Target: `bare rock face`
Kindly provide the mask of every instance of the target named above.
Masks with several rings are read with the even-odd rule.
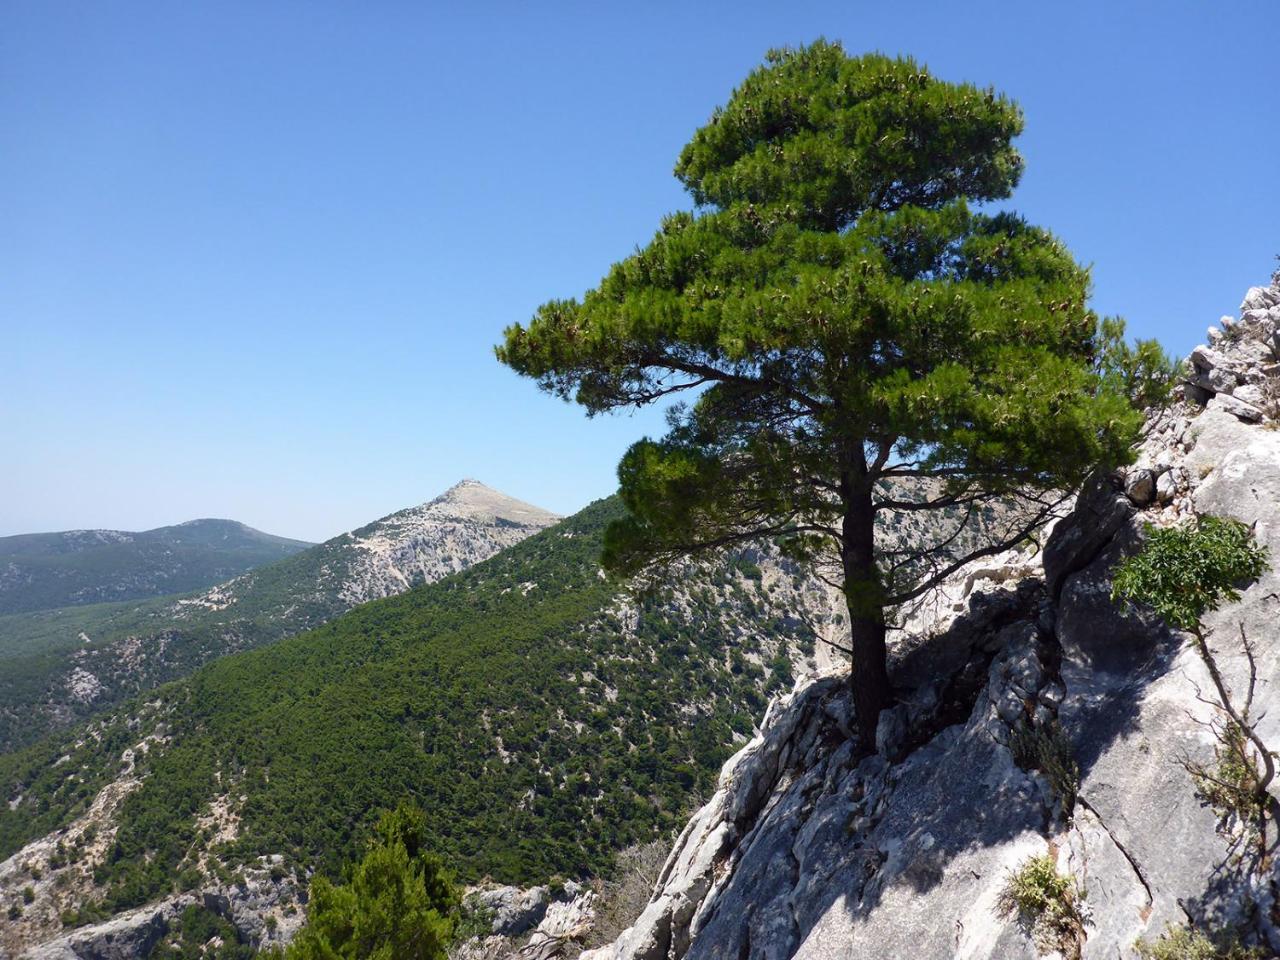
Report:
[[[509,886],[473,891],[465,899],[471,907],[487,911],[492,917],[491,934],[456,944],[450,955],[455,960],[552,960],[565,955],[589,933],[595,918],[597,894],[572,880],[554,894],[546,886],[525,889]]]
[[[540,886],[525,890],[512,886],[503,886],[477,893],[473,896],[479,907],[492,915],[492,934],[504,936],[514,936],[524,933],[541,921],[546,914],[551,898],[548,888]]]
[[[556,515],[502,494],[477,481],[465,479],[437,498],[419,506],[400,511],[350,534],[349,551],[352,557],[338,591],[348,606],[399,593],[419,584],[433,582],[479,562],[561,519]]]
[[[1085,960],[1135,957],[1138,939],[1154,940],[1173,923],[1226,932],[1279,957],[1277,874],[1242,857],[1239,825],[1224,821],[1199,794],[1185,761],[1213,764],[1215,743],[1209,723],[1219,717],[1204,662],[1187,638],[1111,600],[1111,570],[1140,545],[1146,524],[1169,525],[1212,513],[1246,522],[1280,567],[1280,432],[1266,398],[1277,396],[1276,332],[1280,327],[1280,285],[1250,290],[1240,318],[1191,356],[1182,402],[1149,417],[1137,463],[1120,475],[1094,478],[1050,539],[1035,577],[989,580],[969,597],[965,615],[936,623],[936,638],[902,645],[892,669],[901,705],[882,716],[876,748],[859,750],[841,677],[802,681],[791,695],[773,703],[757,737],[724,766],[717,792],[682,831],[642,916],[611,945],[584,953],[583,960],[848,960],[852,958],[1033,958],[1046,955],[1025,931],[998,913],[996,902],[1010,872],[1029,856],[1049,852],[1085,895],[1084,934],[1072,947]],[[1280,744],[1280,574],[1273,570],[1244,589],[1240,600],[1205,618],[1211,644],[1228,687],[1243,698],[1252,668],[1239,637],[1252,640],[1257,730],[1271,746]],[[1028,760],[1022,730],[1055,731],[1080,772],[1074,791]]]
[[[198,892],[178,895],[113,917],[106,921],[82,927],[33,947],[18,955],[20,960],[132,960],[149,956],[172,930],[184,911],[193,906],[201,906],[231,923],[245,943],[257,948],[287,943],[302,925],[306,915],[299,906],[305,899],[293,878],[270,872],[282,862],[278,856],[264,859],[257,867],[244,870],[242,879],[230,884],[219,884]]]
[[[31,949],[22,955],[22,960],[125,960],[147,956],[168,930],[170,925],[195,898],[176,898],[119,915],[106,922],[77,930],[72,933]]]

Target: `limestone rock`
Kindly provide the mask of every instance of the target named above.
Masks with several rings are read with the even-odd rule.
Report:
[[[124,913],[102,923],[81,928],[56,939],[30,949],[21,955],[20,960],[129,960],[146,957],[168,930],[170,925],[186,907],[195,902],[195,897],[179,897]]]
[[[1067,576],[1086,565],[1134,513],[1134,506],[1124,494],[1114,476],[1096,476],[1087,482],[1078,499],[1073,514],[1060,524],[1044,550],[1044,574],[1050,596],[1055,598]]]
[[[1259,423],[1264,416],[1261,410],[1233,396],[1221,394],[1210,400],[1209,405],[1220,408],[1240,420],[1249,423]]]
[[[512,886],[503,886],[473,894],[475,901],[484,909],[492,913],[492,933],[503,936],[514,936],[525,932],[538,924],[545,915],[551,900],[548,888],[541,886],[525,890]]]
[[[1125,493],[1135,505],[1141,507],[1150,504],[1155,497],[1156,489],[1156,477],[1151,469],[1134,469],[1127,474],[1125,482]]]

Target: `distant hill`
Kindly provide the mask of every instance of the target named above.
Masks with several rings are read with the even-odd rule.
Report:
[[[0,537],[0,615],[117,601],[136,600],[202,589],[306,549],[311,543],[269,535],[232,520],[202,519],[141,532],[97,529]]]
[[[474,480],[464,480],[432,501],[402,511],[219,584],[182,597],[51,610],[0,617],[0,751],[28,743],[49,730],[101,710],[139,692],[184,675],[209,660],[315,627],[366,601],[393,595],[464,569],[554,523],[558,516],[493,490]]]

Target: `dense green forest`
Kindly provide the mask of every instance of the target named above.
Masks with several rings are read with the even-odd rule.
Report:
[[[0,857],[76,816],[120,767],[120,751],[152,734],[156,741],[137,762],[143,783],[122,805],[118,835],[97,875],[101,897],[84,918],[124,908],[197,880],[191,869],[208,842],[195,821],[214,799],[226,797],[239,820],[238,838],[211,851],[227,870],[269,852],[332,874],[358,851],[375,812],[410,798],[425,810],[433,846],[462,880],[528,882],[600,872],[618,848],[676,827],[694,798],[712,789],[718,768],[759,717],[769,695],[792,681],[790,653],[813,646],[805,628],[784,610],[802,580],[785,568],[769,581],[748,553],[699,569],[635,598],[602,576],[598,566],[603,527],[623,509],[608,499],[460,574],[396,597],[367,604],[316,630],[220,660],[72,736],[55,737],[0,760],[0,832]]]

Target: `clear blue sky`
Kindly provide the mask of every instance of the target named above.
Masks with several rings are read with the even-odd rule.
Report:
[[[1095,272],[1096,306],[1183,354],[1271,270],[1280,246],[1280,81],[1273,41],[1280,31],[1280,3],[1259,2],[917,3],[904,2],[394,3],[298,2],[118,3],[9,0],[0,17],[0,533],[96,526],[138,529],[203,516],[227,516],[278,533],[317,540],[429,497],[466,475],[562,513],[612,491],[616,460],[631,440],[661,427],[655,415],[590,420],[497,365],[490,349],[507,323],[525,320],[543,299],[580,293],[687,201],[670,172],[681,145],[770,46],[833,37],[852,51],[910,52],[942,77],[994,85],[1024,105],[1026,178],[1010,205],[1058,232]]]

